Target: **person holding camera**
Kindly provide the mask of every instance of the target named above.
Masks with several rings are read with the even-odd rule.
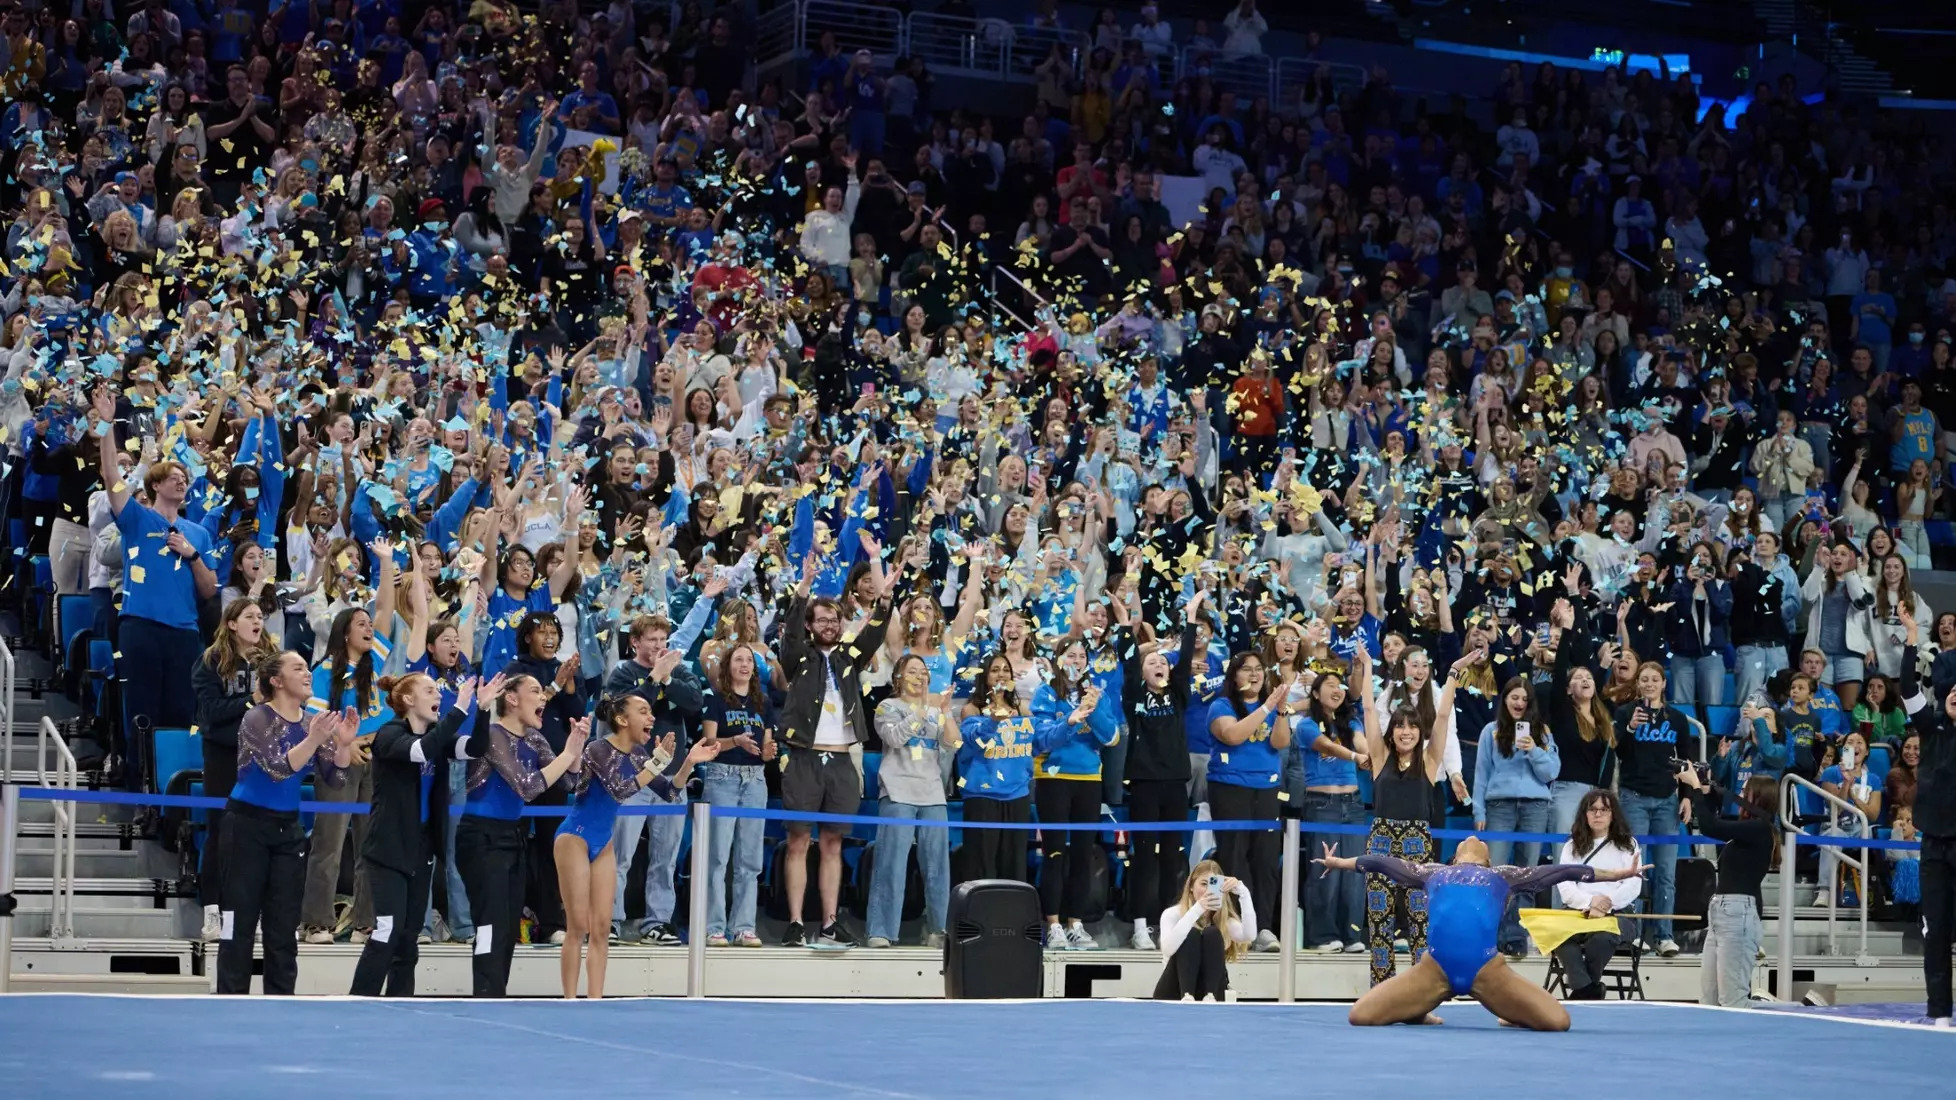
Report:
[[[1739,720],[1731,736],[1720,739],[1717,753],[1710,764],[1713,782],[1728,792],[1742,791],[1753,775],[1765,775],[1777,782],[1786,770],[1789,754],[1788,742],[1779,732],[1776,712],[1765,703],[1748,701],[1740,707]],[[1724,809],[1732,813],[1739,811],[1736,802],[1728,801]]]
[[[1570,836],[1559,852],[1557,863],[1585,865],[1608,870],[1633,869],[1640,866],[1640,852],[1622,816],[1617,796],[1606,788],[1593,788],[1583,796]],[[1554,955],[1563,965],[1569,1000],[1602,1000],[1603,992],[1599,977],[1623,938],[1618,932],[1601,931],[1576,934],[1555,948]],[[1557,900],[1566,907],[1599,919],[1632,907],[1642,892],[1640,876],[1605,882],[1563,882],[1556,887]]]
[[[1160,948],[1166,964],[1154,992],[1154,999],[1174,1001],[1211,999],[1221,1002],[1228,988],[1227,963],[1241,957],[1257,934],[1256,914],[1250,890],[1240,879],[1224,876],[1219,863],[1204,859],[1191,871],[1178,902],[1160,914]]]
[[[1745,1008],[1750,999],[1752,973],[1763,937],[1761,882],[1779,858],[1777,829],[1778,779],[1759,773],[1749,778],[1736,799],[1740,811],[1737,817],[1718,815],[1712,798],[1723,794],[1693,766],[1682,767],[1676,775],[1687,794],[1679,809],[1683,821],[1695,821],[1704,835],[1724,842],[1717,864],[1716,884],[1707,912],[1707,931],[1702,955],[1700,1004]]]
[[[1722,655],[1728,644],[1728,622],[1733,606],[1732,586],[1718,575],[1714,547],[1706,541],[1692,545],[1689,559],[1666,598],[1673,606],[1667,638],[1672,655],[1671,700],[1684,707],[1699,703],[1716,706],[1724,704],[1723,687],[1726,669]]]
[[[1619,787],[1623,813],[1633,835],[1673,837],[1679,833],[1678,759],[1697,756],[1697,735],[1682,712],[1665,703],[1666,676],[1662,664],[1646,660],[1636,669],[1633,699],[1619,706],[1613,718],[1618,733],[1616,745],[1620,760]],[[1654,844],[1651,903],[1657,912],[1669,913],[1675,902],[1676,843]],[[1662,920],[1650,932],[1657,940],[1657,954],[1669,958],[1679,954],[1670,920]]]

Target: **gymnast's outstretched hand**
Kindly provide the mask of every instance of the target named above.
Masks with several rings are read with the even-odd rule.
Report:
[[[1635,867],[1612,870],[1595,870],[1594,881],[1603,882],[1617,881],[1640,876],[1654,869],[1654,864],[1646,864],[1639,867]]]
[[[1320,874],[1327,874],[1334,870],[1341,870],[1348,871],[1356,869],[1356,861],[1354,857],[1340,857],[1335,854],[1335,847],[1329,843],[1322,844],[1323,855],[1311,862],[1321,865],[1324,869]]]

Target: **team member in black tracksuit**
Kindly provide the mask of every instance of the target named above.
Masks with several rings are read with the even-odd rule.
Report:
[[[1952,1026],[1951,926],[1956,923],[1956,687],[1939,699],[1932,699],[1918,687],[1918,655],[1921,627],[1905,604],[1896,611],[1906,631],[1900,692],[1920,740],[1914,820],[1921,835],[1920,871],[1927,1017],[1940,1028]]]
[[[196,698],[196,720],[203,756],[203,794],[208,797],[228,799],[237,778],[239,721],[254,704],[255,668],[278,654],[278,647],[265,635],[263,611],[255,600],[239,597],[224,608],[213,643],[192,669],[191,685]],[[220,940],[223,867],[223,810],[210,811],[198,881],[199,899],[205,911],[201,937],[206,943]]]
[[[225,887],[216,993],[245,995],[250,990],[254,936],[262,923],[264,993],[290,995],[296,990],[298,929],[308,840],[298,818],[304,776],[316,769],[321,783],[338,787],[352,759],[359,721],[351,710],[307,715],[312,676],[303,657],[287,651],[258,667],[258,695],[268,700],[247,712],[238,726],[237,777],[224,817]]]
[[[370,820],[362,853],[368,867],[376,922],[359,959],[349,992],[357,996],[391,996],[413,996],[418,952],[417,935],[425,918],[436,855],[442,848],[449,798],[448,768],[465,721],[473,720],[476,680],[463,681],[446,713],[442,711],[442,690],[426,673],[412,673],[399,680],[388,678],[378,682],[395,717],[377,729],[371,749],[373,773]]]
[[[1179,653],[1172,664],[1161,651],[1140,655],[1132,634],[1124,628],[1114,645],[1122,658],[1125,683],[1122,695],[1124,715],[1132,741],[1126,764],[1126,785],[1131,822],[1186,821],[1189,815],[1188,785],[1191,774],[1185,713],[1189,703],[1192,665],[1203,592],[1197,591],[1188,603]],[[1169,831],[1132,833],[1129,902],[1137,921],[1130,943],[1136,950],[1155,950],[1147,917],[1165,912],[1180,896],[1175,883],[1184,880],[1186,855],[1182,833]]]

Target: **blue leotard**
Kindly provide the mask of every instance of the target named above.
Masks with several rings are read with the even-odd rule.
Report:
[[[1415,865],[1392,857],[1368,854],[1357,858],[1357,871],[1382,874],[1404,885],[1426,889],[1428,910],[1427,937],[1429,955],[1442,967],[1454,995],[1469,993],[1482,968],[1496,955],[1496,934],[1512,890],[1534,891],[1565,881],[1593,881],[1594,869],[1586,865],[1557,865],[1527,869],[1508,866],[1493,868],[1471,864],[1443,865],[1427,864]]]
[[[638,777],[650,760],[643,746],[636,747],[628,753],[617,749],[608,738],[595,738],[588,743],[574,784],[575,794],[570,812],[557,830],[556,835],[575,835],[585,842],[589,859],[594,861],[611,841],[620,805],[641,789]],[[667,775],[654,776],[651,787],[669,800],[674,788]]]

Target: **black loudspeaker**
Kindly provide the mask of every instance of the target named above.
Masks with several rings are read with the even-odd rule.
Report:
[[[950,898],[945,964],[946,998],[951,999],[988,999],[1037,998],[1043,996],[1043,921],[1038,891],[1030,884],[1009,880],[975,880],[957,885]]]

